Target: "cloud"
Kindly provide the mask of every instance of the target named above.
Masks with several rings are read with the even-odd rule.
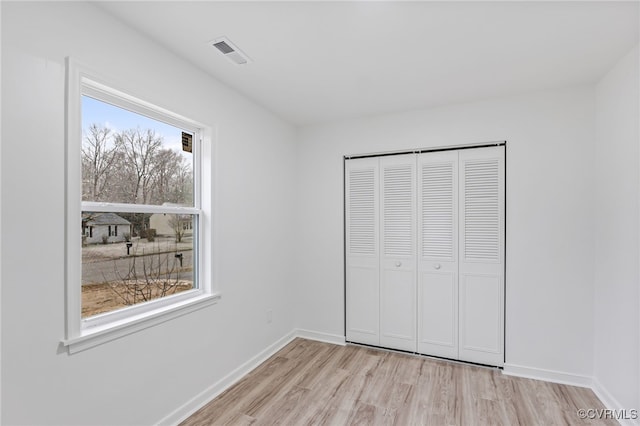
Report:
[[[108,121],[105,121],[103,124],[104,127],[110,130],[114,133],[116,133],[120,132],[120,128],[119,128],[115,125],[112,123]]]
[[[183,151],[182,147],[182,143],[181,134],[177,135],[173,134],[168,136],[164,134],[159,134],[163,139],[163,148],[170,149],[175,152],[179,153],[183,157],[189,162],[193,161],[192,160],[192,156],[190,153]]]

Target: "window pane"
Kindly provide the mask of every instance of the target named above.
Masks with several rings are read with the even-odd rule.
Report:
[[[82,96],[82,201],[89,201],[157,205],[169,204],[189,206],[193,206],[193,156],[189,142],[195,136],[191,133],[167,124],[86,96]]]
[[[196,227],[196,215],[191,215],[96,212],[82,212],[82,314],[83,318],[182,292],[196,287],[194,277],[194,231]]]

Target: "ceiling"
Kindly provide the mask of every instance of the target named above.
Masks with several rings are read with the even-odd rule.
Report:
[[[123,2],[99,2],[99,7],[150,37],[201,69],[292,123],[301,125],[513,95],[530,91],[594,83],[639,41],[639,2],[398,2],[394,1],[298,2],[127,1]],[[230,62],[208,42],[225,35],[253,60],[248,65],[236,65]]]

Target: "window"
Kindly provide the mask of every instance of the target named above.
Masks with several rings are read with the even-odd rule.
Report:
[[[67,336],[63,342],[71,352],[85,349],[166,319],[214,302],[217,298],[212,291],[211,171],[212,167],[210,129],[197,123],[104,85],[72,62],[68,60],[67,151]]]

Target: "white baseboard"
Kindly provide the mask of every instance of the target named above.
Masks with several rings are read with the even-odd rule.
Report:
[[[592,377],[556,371],[522,366],[511,364],[504,364],[503,374],[513,376],[533,379],[568,385],[591,388],[593,383]]]
[[[297,337],[340,345],[345,345],[345,337],[343,336],[307,330],[295,329],[272,344],[255,356],[175,410],[167,416],[157,423],[160,425],[177,425],[183,421],[241,379],[247,374],[265,361]]]
[[[630,410],[635,407],[623,407],[610,393],[606,388],[604,388],[597,378],[594,378],[593,381],[592,389],[595,394],[600,400],[603,404],[606,407],[613,410],[626,410],[625,414],[629,417],[631,416]],[[640,426],[640,419],[617,419],[621,426]]]
[[[273,355],[297,337],[339,345],[346,345],[345,337],[338,335],[301,329],[295,329],[272,344],[243,364],[162,419],[158,424],[163,425],[177,425],[238,381]],[[521,366],[512,364],[504,364],[503,374],[513,376],[534,379],[575,386],[591,388],[606,408],[620,410],[621,406],[601,384],[598,380],[591,377],[550,370]],[[621,426],[640,426],[639,420],[620,419]]]
[[[623,407],[602,385],[597,378],[555,371],[521,366],[510,364],[505,364],[503,374],[520,377],[541,380],[556,383],[590,388],[606,408],[614,411],[611,415],[625,416],[629,417],[633,415],[631,411],[635,407]],[[617,419],[621,426],[640,426],[640,419],[621,419]],[[585,409],[596,408],[594,407],[580,407]]]
[[[296,329],[295,332],[296,337],[306,338],[307,339],[334,344],[340,345],[344,346],[346,343],[344,335],[337,335],[314,331],[302,329]]]
[[[296,337],[297,337],[294,330],[281,338],[247,361],[218,381],[175,410],[157,423],[160,425],[177,425],[220,394],[241,379],[247,374],[289,343]]]

